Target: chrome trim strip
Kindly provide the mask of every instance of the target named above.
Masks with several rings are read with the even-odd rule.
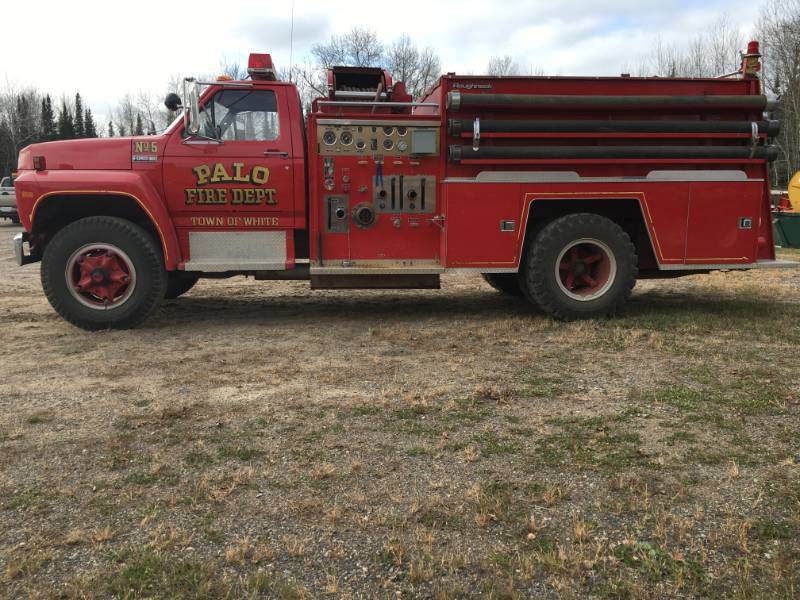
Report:
[[[693,270],[739,270],[762,269],[800,268],[800,261],[794,261],[778,259],[774,260],[760,260],[754,263],[724,264],[673,264],[659,265],[659,269],[664,271]]]
[[[571,171],[556,172],[548,171],[482,171],[474,178],[445,178],[442,183],[558,183],[562,182],[581,183],[637,183],[660,182],[710,182],[717,181],[721,182],[732,181],[763,182],[763,179],[753,178],[749,179],[743,171],[652,171],[643,177],[581,177],[577,172]]]
[[[516,182],[561,181],[573,181],[582,179],[578,173],[574,171],[543,171],[539,172],[531,171],[480,171],[474,179],[478,182]]]
[[[248,271],[279,271],[286,270],[286,266],[285,262],[273,262],[253,261],[233,262],[225,263],[219,262],[187,261],[184,266],[185,271],[209,272]]]
[[[748,181],[746,173],[741,170],[654,170],[647,173],[646,180],[667,181]]]
[[[356,125],[383,126],[385,125],[398,126],[438,127],[442,124],[438,121],[392,120],[370,119],[333,119],[327,118],[317,120],[317,124],[322,125],[335,125],[352,126]]]

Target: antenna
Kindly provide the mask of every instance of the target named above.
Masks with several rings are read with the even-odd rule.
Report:
[[[293,41],[294,19],[294,0],[292,0],[291,9],[291,15],[290,38],[290,60],[289,81],[292,82],[293,72]]]

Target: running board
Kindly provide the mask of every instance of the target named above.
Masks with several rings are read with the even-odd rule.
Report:
[[[364,275],[348,274],[321,275],[312,273],[310,280],[311,289],[440,289],[440,278],[438,274],[403,274],[395,275],[383,274],[379,275],[375,274]]]
[[[717,263],[709,264],[695,263],[660,265],[659,269],[663,271],[698,271],[721,270],[739,270],[762,269],[775,269],[800,268],[800,261],[795,261],[779,259],[773,260],[759,260],[754,263],[741,263],[733,264]]]

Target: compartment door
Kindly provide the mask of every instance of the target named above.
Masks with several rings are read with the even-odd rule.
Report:
[[[760,216],[760,205],[763,193],[762,182],[735,181],[737,182],[693,182],[690,186],[690,192],[686,252],[685,260],[687,264],[738,264],[754,262],[756,258],[757,234]]]

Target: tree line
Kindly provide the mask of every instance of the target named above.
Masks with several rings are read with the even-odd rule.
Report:
[[[19,150],[30,144],[45,141],[98,137],[98,131],[91,108],[84,105],[81,95],[77,93],[73,99],[62,98],[59,105],[55,106],[50,93],[43,94],[32,88],[21,90],[9,89],[0,94],[0,174],[4,175],[15,169]]]
[[[38,141],[101,136],[154,135],[166,128],[176,115],[163,106],[161,95],[152,93],[125,94],[110,112],[107,121],[98,128],[89,107],[84,107],[80,94],[55,106],[49,94],[29,90],[0,92],[0,176],[15,167],[17,152],[26,145]],[[406,33],[384,44],[375,31],[361,27],[314,44],[306,62],[279,70],[279,78],[294,82],[299,90],[304,109],[308,111],[314,97],[327,96],[326,70],[332,65],[383,67],[389,70],[395,81],[403,81],[414,99],[420,99],[442,74],[440,55],[432,48],[418,46]],[[764,90],[774,99],[778,99],[778,109],[768,116],[782,121],[781,134],[773,141],[779,148],[780,158],[770,165],[774,183],[783,187],[791,175],[800,169],[800,0],[767,0],[751,37],[761,40],[764,66],[762,77]],[[713,77],[735,72],[741,64],[740,50],[746,46],[747,40],[728,18],[723,16],[685,44],[667,44],[657,38],[650,48],[623,69],[640,76],[681,77]],[[495,76],[522,75],[545,75],[544,70],[534,64],[524,70],[510,54],[492,56],[481,72]],[[240,79],[247,77],[243,65],[222,59],[218,72]],[[178,91],[180,79],[172,78],[167,91]],[[200,79],[213,79],[210,74]]]

